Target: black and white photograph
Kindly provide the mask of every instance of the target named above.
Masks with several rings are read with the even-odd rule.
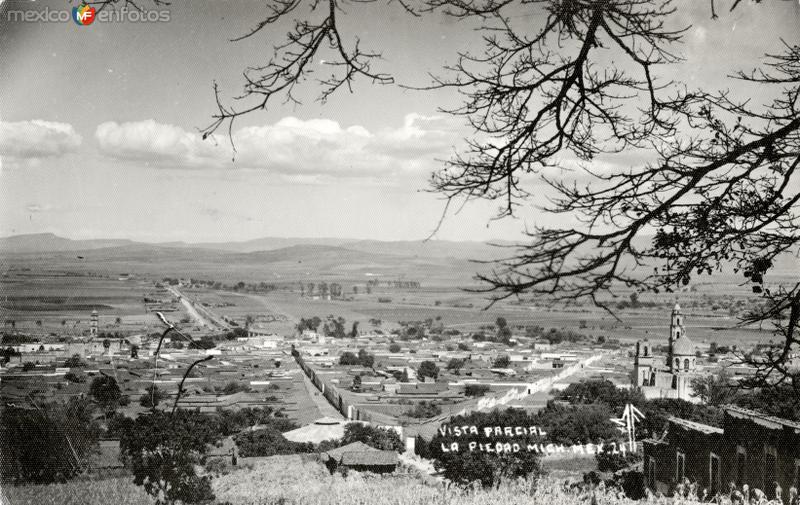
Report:
[[[0,0],[0,505],[800,505],[800,0]]]

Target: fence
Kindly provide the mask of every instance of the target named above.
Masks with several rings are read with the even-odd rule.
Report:
[[[340,392],[338,388],[330,382],[323,380],[313,367],[308,364],[296,349],[293,349],[292,354],[299,366],[314,385],[323,395],[330,404],[349,420],[364,421],[370,422],[378,425],[397,426],[400,424],[397,418],[388,415],[366,410],[353,403],[348,401]]]

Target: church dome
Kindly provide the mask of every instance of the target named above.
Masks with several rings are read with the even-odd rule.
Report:
[[[695,355],[695,345],[687,336],[683,336],[675,341],[673,345],[673,355]]]

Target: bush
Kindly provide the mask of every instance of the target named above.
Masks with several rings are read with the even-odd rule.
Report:
[[[351,352],[345,352],[341,354],[339,362],[340,365],[348,366],[352,366],[359,365],[360,363],[359,359],[356,355]]]
[[[509,367],[510,363],[510,357],[506,355],[502,355],[502,356],[497,357],[493,364],[493,367],[498,368],[505,368]]]
[[[532,424],[541,427],[547,434],[548,441],[555,444],[571,445],[575,444],[598,443],[603,441],[616,439],[619,434],[618,427],[609,420],[614,416],[605,405],[600,404],[567,406],[563,406],[550,402],[547,407],[534,416],[535,422]]]
[[[437,378],[439,373],[439,369],[434,362],[430,361],[421,362],[417,371],[417,375],[421,378],[428,377],[435,379]]]
[[[463,367],[465,363],[464,360],[455,358],[451,358],[446,366],[447,369],[455,372],[456,374]]]
[[[121,392],[114,377],[105,376],[101,376],[93,379],[89,389],[89,395],[103,407],[105,411],[113,410],[117,407],[121,396]]]
[[[389,351],[392,353],[397,353],[401,352],[401,348],[402,349],[400,345],[396,343],[392,343],[389,347]]]
[[[89,399],[72,398],[66,404],[50,403],[27,407],[7,406],[0,411],[0,475],[4,482],[25,483],[43,483],[62,482],[75,476],[88,458],[96,449],[100,428],[93,419],[94,407]]]
[[[222,390],[223,395],[229,395],[241,392],[246,392],[250,391],[250,387],[248,385],[235,381],[231,381],[226,384]]]
[[[572,404],[600,403],[605,405],[611,410],[615,412],[620,411],[626,404],[631,403],[640,406],[644,404],[644,398],[640,392],[632,390],[626,390],[617,388],[615,384],[609,380],[605,379],[597,380],[586,380],[571,384],[556,396],[559,399],[568,401]]]
[[[32,362],[25,362],[23,365],[22,370],[25,372],[30,371],[34,369],[36,365]]]
[[[467,384],[465,387],[465,395],[472,397],[481,397],[485,395],[491,389],[489,385],[481,384]]]
[[[426,448],[433,460],[435,468],[446,478],[457,484],[466,485],[476,482],[487,488],[496,485],[502,481],[522,477],[536,480],[540,474],[540,463],[538,453],[523,449],[529,444],[537,444],[542,442],[538,435],[510,436],[503,435],[486,437],[482,427],[509,426],[536,426],[538,421],[521,410],[509,409],[503,411],[477,412],[464,416],[456,416],[451,419],[450,426],[476,426],[478,433],[456,435],[438,430],[432,441]],[[481,444],[516,443],[524,448],[518,452],[509,452],[501,454],[478,451],[469,451],[467,447],[470,442],[476,442]],[[451,443],[459,443],[459,451],[444,452],[441,447],[451,447]]]
[[[156,385],[151,385],[146,388],[146,392],[139,397],[139,402],[142,407],[154,409],[162,400],[166,399],[168,395],[160,390]]]
[[[628,468],[642,461],[642,456],[640,453],[631,451],[621,452],[616,453],[609,451],[604,451],[596,454],[597,466],[598,471],[603,472],[616,472],[620,470]]]
[[[358,423],[350,423],[345,426],[345,432],[340,445],[345,445],[359,441],[371,447],[382,450],[393,450],[399,452],[405,451],[405,446],[399,435],[394,430],[384,429]]]
[[[239,454],[243,457],[264,457],[285,454],[307,453],[315,451],[312,443],[299,443],[290,441],[285,438],[280,431],[271,426],[262,429],[240,433],[233,438],[239,450]]]
[[[432,402],[425,401],[423,400],[414,407],[406,412],[405,415],[416,418],[430,418],[439,415],[442,411],[440,406]]]
[[[86,382],[86,378],[84,375],[80,374],[80,375],[72,372],[68,372],[64,375],[64,379],[70,382],[77,383],[84,383]]]
[[[64,366],[70,368],[76,368],[85,367],[86,365],[81,359],[79,354],[75,354],[67,359]]]
[[[198,476],[195,471],[195,467],[206,453],[208,445],[217,440],[219,430],[214,419],[193,411],[178,410],[172,415],[157,411],[141,415],[134,422],[123,422],[120,445],[122,459],[134,476],[134,483],[143,487],[150,496],[159,497],[158,503],[173,504],[178,501],[186,503],[198,503],[214,500],[209,476]]]
[[[294,422],[284,417],[276,417],[280,414],[274,412],[272,408],[267,406],[262,408],[245,408],[234,411],[225,409],[219,409],[215,415],[219,425],[220,433],[224,436],[229,436],[237,433],[246,428],[257,425],[269,425],[276,429],[281,433],[295,429],[298,427]]]

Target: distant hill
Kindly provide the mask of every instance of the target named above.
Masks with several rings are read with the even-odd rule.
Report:
[[[135,244],[135,242],[125,239],[110,239],[74,240],[60,237],[51,233],[19,235],[0,238],[0,252],[5,253],[36,253],[62,251],[70,251],[91,250],[112,247],[117,247]]]
[[[322,251],[326,248],[334,248],[327,251],[341,253],[346,250],[374,254],[427,258],[447,258],[484,260],[504,256],[508,251],[482,242],[468,241],[463,242],[434,240],[426,241],[388,241],[330,238],[323,237],[319,238],[267,237],[247,241],[190,243],[182,242],[168,242],[152,244],[118,239],[74,240],[57,236],[51,233],[20,235],[0,239],[0,253],[34,253],[67,252],[129,246],[133,247],[208,250],[236,253],[285,250],[300,246],[308,246]]]
[[[157,244],[166,247],[191,247],[244,253],[282,249],[302,245],[307,245],[341,247],[351,250],[356,250],[371,253],[438,258],[481,259],[488,259],[502,256],[506,252],[502,249],[483,242],[467,241],[446,241],[438,240],[422,241],[387,241],[331,238],[322,237],[317,238],[266,237],[247,241],[215,243],[211,242],[199,243],[174,242]]]
[[[136,259],[205,261],[212,263],[234,262],[244,264],[261,264],[287,262],[310,263],[320,268],[350,263],[364,266],[383,265],[393,262],[408,266],[450,262],[465,265],[465,260],[488,260],[512,256],[516,249],[508,247],[511,242],[498,242],[499,247],[488,243],[473,241],[462,242],[437,240],[423,241],[390,241],[325,238],[268,237],[247,241],[214,243],[210,242],[202,243],[171,242],[151,244],[122,239],[73,240],[48,233],[0,237],[0,254],[61,253],[77,254],[83,251],[95,251],[110,259]],[[773,273],[796,275],[800,268],[800,259],[788,253],[777,258]],[[636,237],[635,242],[638,247],[647,247],[651,237]],[[633,267],[632,260],[626,259],[622,265]],[[479,266],[473,265],[468,267],[470,271],[479,270]],[[652,271],[651,267],[641,267],[643,271]]]

